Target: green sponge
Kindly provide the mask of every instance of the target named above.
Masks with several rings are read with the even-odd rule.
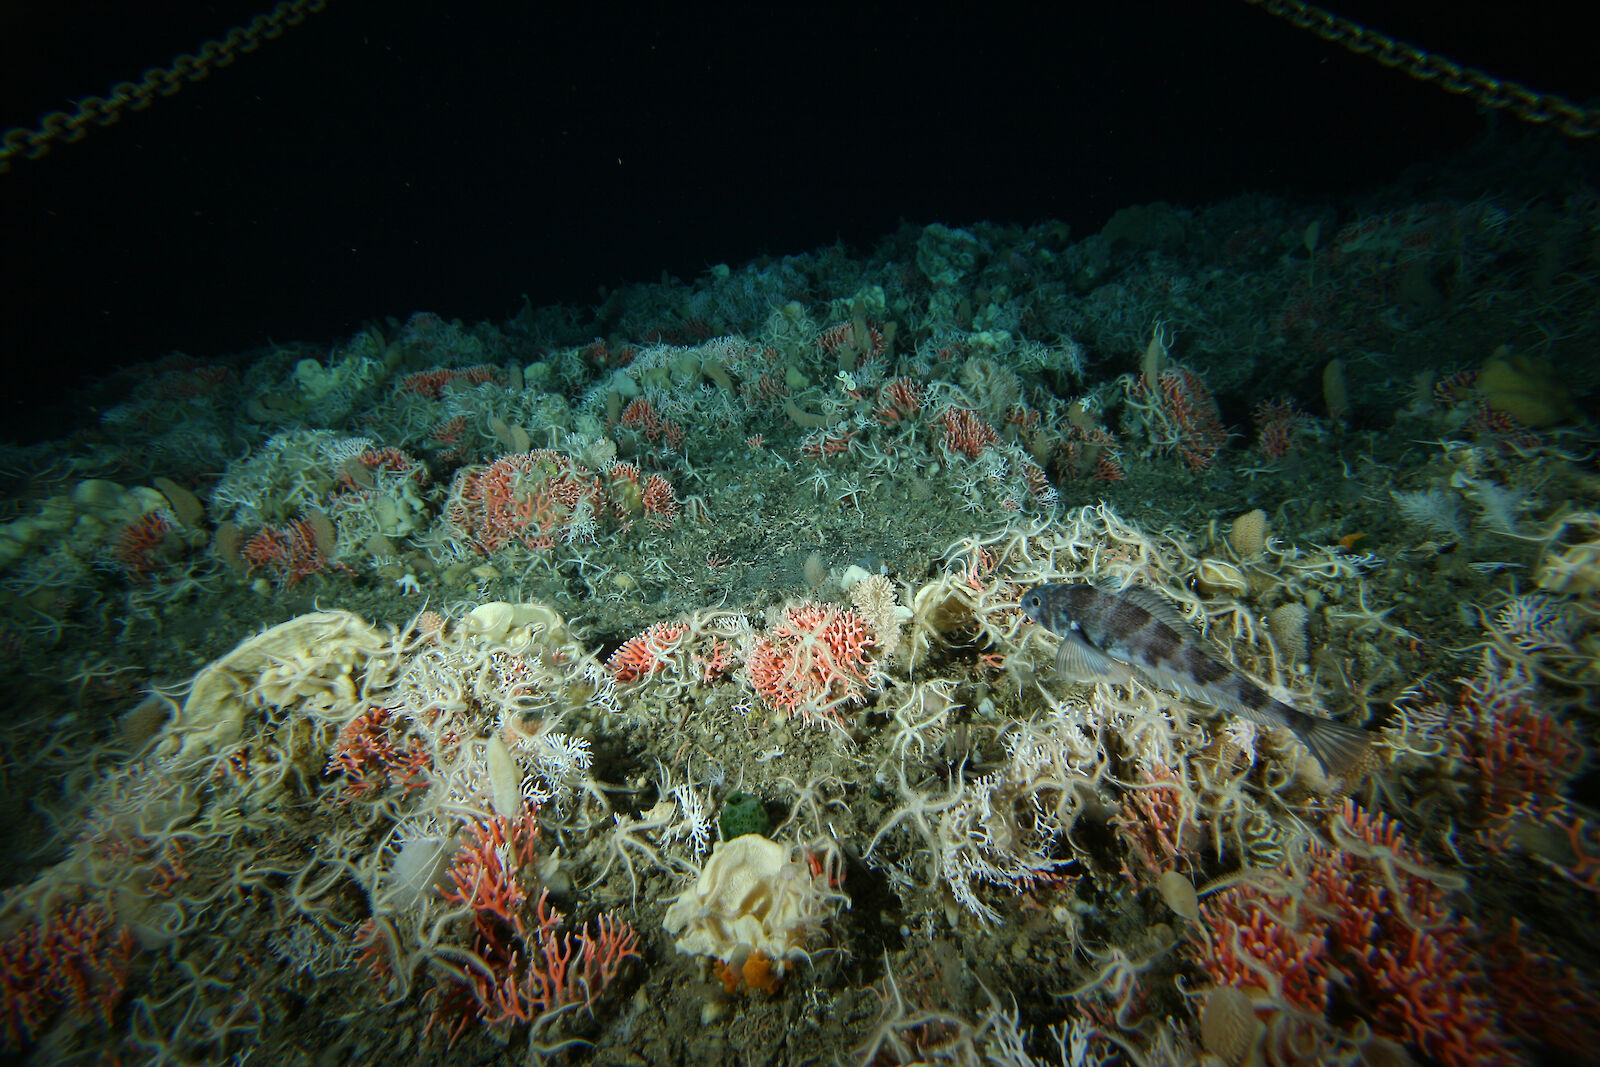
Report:
[[[750,833],[765,835],[772,827],[762,802],[758,796],[736,791],[726,799],[719,817],[719,825],[722,839],[726,842]]]

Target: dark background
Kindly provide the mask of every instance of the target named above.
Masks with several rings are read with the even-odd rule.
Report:
[[[284,340],[340,341],[367,320],[425,309],[467,320],[504,318],[522,303],[595,302],[598,286],[697,274],[711,264],[806,250],[838,240],[865,247],[901,222],[1065,219],[1077,236],[1098,228],[1115,208],[1156,199],[1195,204],[1254,190],[1322,200],[1359,193],[1417,163],[1444,160],[1482,134],[1488,122],[1472,103],[1350,54],[1239,0],[1125,0],[1119,4],[965,5],[959,10],[889,6],[687,7],[484,2],[330,0],[327,10],[178,94],[0,176],[0,349],[6,364],[5,438],[53,435],[91,411],[65,397],[72,384],[176,349],[205,358]],[[226,0],[149,5],[62,0],[48,5],[0,5],[0,126],[23,124],[189,51],[269,8]],[[1337,12],[1454,59],[1582,100],[1597,89],[1592,30],[1546,2],[1336,3]]]

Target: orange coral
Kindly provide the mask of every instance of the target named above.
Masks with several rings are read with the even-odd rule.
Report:
[[[759,951],[753,951],[746,958],[741,967],[735,968],[731,963],[719,960],[714,963],[713,972],[722,983],[727,993],[732,994],[741,990],[748,991],[758,990],[768,994],[775,993],[782,983],[784,976],[776,965],[776,961]]]
[[[750,990],[759,990],[769,994],[774,993],[783,981],[783,975],[777,971],[773,960],[757,950],[748,956],[742,968],[742,973],[745,984]]]

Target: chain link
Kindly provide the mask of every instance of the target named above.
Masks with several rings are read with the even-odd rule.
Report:
[[[1527,122],[1555,127],[1568,137],[1585,138],[1600,135],[1600,110],[1582,108],[1560,96],[1542,93],[1517,82],[1498,78],[1477,68],[1462,65],[1409,44],[1401,42],[1302,0],[1245,0],[1249,3],[1356,54],[1367,56],[1388,67],[1398,69],[1416,79],[1438,85],[1450,93],[1469,96],[1485,107],[1508,111]]]
[[[1538,92],[1518,82],[1500,78],[1392,38],[1302,0],[1244,0],[1332,43],[1458,95],[1470,96],[1482,106],[1509,111],[1530,124],[1552,125],[1568,137],[1585,138],[1600,135],[1600,110],[1582,108],[1560,96]],[[173,96],[185,83],[206,79],[213,69],[229,66],[239,53],[250,53],[326,7],[327,0],[281,0],[269,13],[255,16],[247,26],[232,27],[221,40],[203,42],[196,55],[179,54],[168,67],[147,69],[138,83],[123,81],[113,86],[108,97],[87,96],[77,101],[75,112],[54,111],[41,117],[38,128],[10,127],[0,139],[0,174],[9,171],[14,157],[41,158],[55,141],[79,141],[91,125],[111,125],[127,110],[145,110],[156,96]]]
[[[247,26],[231,27],[221,40],[204,41],[195,54],[180,54],[165,68],[146,69],[138,82],[124,81],[113,85],[107,97],[87,96],[75,102],[74,111],[53,111],[40,118],[37,129],[22,127],[8,128],[0,139],[0,175],[8,171],[14,158],[38,159],[47,153],[54,142],[70,143],[81,139],[91,126],[107,126],[117,121],[125,110],[144,111],[157,96],[168,97],[178,92],[186,83],[205,79],[215,69],[230,66],[239,53],[254,53],[263,41],[277,39],[287,28],[301,25],[308,15],[323,12],[328,0],[281,0],[269,13],[256,15]]]

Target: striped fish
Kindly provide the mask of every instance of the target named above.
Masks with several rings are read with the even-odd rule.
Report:
[[[1366,730],[1307,714],[1276,699],[1228,663],[1218,659],[1169,602],[1152,590],[1138,586],[1114,593],[1089,584],[1046,583],[1034,587],[1021,598],[1021,608],[1035,622],[1063,638],[1055,660],[1057,671],[1079,681],[1108,681],[1124,683],[1136,674],[1155,686],[1236,714],[1262,725],[1287,727],[1311,752],[1328,775],[1343,778],[1362,762],[1373,739]]]

